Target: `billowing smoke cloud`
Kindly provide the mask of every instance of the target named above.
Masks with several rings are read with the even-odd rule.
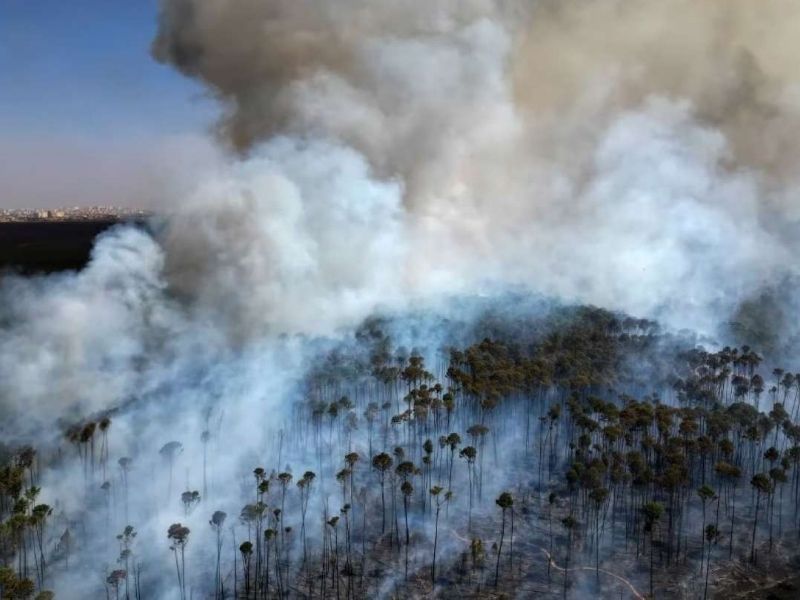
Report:
[[[5,276],[1,284],[3,336],[0,345],[0,365],[3,415],[6,425],[3,429],[4,439],[10,442],[17,436],[48,430],[56,418],[77,419],[120,403],[137,389],[137,361],[149,351],[150,340],[158,339],[157,331],[168,333],[176,321],[163,294],[164,284],[160,274],[163,266],[163,252],[148,235],[134,229],[122,229],[105,234],[97,242],[91,262],[81,273],[32,278]]]
[[[376,181],[401,181],[405,245],[413,250],[405,262],[373,267],[361,260],[349,266],[356,270],[391,269],[412,294],[441,287],[478,289],[519,284],[548,293],[659,317],[674,325],[711,330],[748,289],[771,279],[797,248],[789,225],[799,218],[793,198],[800,126],[797,79],[792,63],[798,8],[787,1],[757,7],[751,2],[513,2],[322,2],[207,2],[178,0],[163,3],[159,33],[153,45],[156,57],[207,83],[224,105],[220,135],[257,165],[264,141],[276,134],[333,140],[363,154]],[[265,190],[247,210],[276,219]],[[303,161],[317,162],[313,145],[306,146]],[[274,271],[266,268],[257,277],[274,281]]]
[[[6,277],[0,286],[0,389],[7,439],[27,438],[55,422],[123,406],[114,416],[113,457],[137,456],[133,487],[142,487],[129,515],[150,547],[163,547],[165,528],[180,510],[175,490],[200,488],[202,432],[210,431],[219,451],[211,462],[210,497],[232,512],[252,481],[252,467],[276,455],[274,429],[284,421],[306,366],[305,336],[336,333],[378,310],[402,308],[448,295],[522,289],[661,319],[668,325],[712,332],[752,290],[783,279],[798,248],[795,164],[800,157],[800,94],[794,62],[800,8],[789,2],[650,0],[633,3],[611,1],[363,0],[164,0],[154,56],[207,83],[224,107],[219,136],[237,152],[207,168],[191,192],[165,207],[152,235],[123,227],[99,239],[90,265],[81,273],[29,279]],[[76,463],[73,482],[60,471],[44,474],[48,498],[66,498],[64,511],[78,510],[85,495]],[[185,445],[174,487],[157,449],[172,439]],[[194,536],[210,535],[205,512],[191,516]],[[296,469],[315,464],[307,449],[293,448]],[[97,583],[74,581],[74,597],[91,597]],[[114,511],[123,505],[116,470]]]
[[[256,338],[268,333],[327,332],[342,322],[353,322],[402,294],[398,272],[406,257],[400,184],[372,179],[362,156],[336,144],[281,138],[273,140],[248,161],[227,164],[186,202],[171,219],[164,237],[167,275],[175,292],[190,300],[196,310],[208,313],[209,319],[225,327],[234,338]]]

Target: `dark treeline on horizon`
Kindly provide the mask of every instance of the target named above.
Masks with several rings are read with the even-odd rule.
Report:
[[[66,270],[80,270],[88,263],[96,237],[100,234],[123,221],[111,218],[97,218],[99,219],[71,220],[14,221],[0,222],[0,270],[9,270],[25,274],[50,273]]]

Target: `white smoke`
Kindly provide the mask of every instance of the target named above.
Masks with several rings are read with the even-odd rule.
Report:
[[[661,319],[667,326],[713,332],[744,297],[793,268],[790,258],[797,245],[790,224],[797,220],[791,175],[783,165],[797,151],[796,144],[773,128],[792,130],[798,124],[793,73],[784,63],[786,27],[767,37],[756,35],[747,2],[734,2],[727,17],[710,1],[695,5],[691,25],[681,18],[686,43],[668,42],[666,55],[658,54],[643,32],[666,28],[662,2],[615,9],[617,2],[538,4],[530,9],[514,2],[344,3],[261,1],[207,3],[173,0],[164,2],[155,55],[208,82],[226,107],[222,130],[247,156],[206,158],[191,187],[182,180],[177,201],[162,208],[166,218],[152,239],[142,232],[120,231],[101,239],[85,272],[36,279],[6,278],[2,286],[5,333],[0,360],[7,403],[46,417],[98,410],[151,383],[153,363],[175,361],[188,346],[175,341],[205,339],[211,355],[280,334],[327,334],[354,324],[371,313],[459,293],[494,293],[513,287]],[[799,12],[784,4],[759,16],[759,22],[794,21]],[[607,48],[597,30],[615,35]]]
[[[785,24],[800,19],[797,8],[782,2],[754,15],[749,1],[728,3],[645,2],[627,6],[616,2],[413,2],[223,2],[211,4],[189,0],[164,1],[154,55],[207,83],[224,104],[220,134],[242,152],[259,157],[263,140],[282,132],[306,147],[302,160],[315,163],[318,149],[306,139],[332,140],[361,154],[373,180],[401,183],[402,232],[396,241],[400,261],[384,261],[382,253],[353,262],[346,254],[335,270],[338,281],[358,282],[362,272],[388,272],[385,282],[401,282],[402,292],[381,283],[384,299],[375,298],[369,282],[363,282],[364,308],[439,291],[485,292],[512,285],[659,318],[674,327],[694,327],[711,333],[750,289],[774,278],[776,269],[785,265],[797,241],[774,224],[798,220],[791,196],[797,185],[789,165],[798,148],[783,132],[800,130],[796,102],[797,78],[785,60],[794,43]],[[278,315],[256,293],[254,305],[237,307],[249,331],[253,313]],[[259,248],[261,236],[234,232],[221,246]],[[251,262],[241,273],[276,282],[275,272]],[[262,198],[246,210],[275,220],[269,200]],[[758,24],[780,24],[773,35],[763,36]],[[336,189],[345,195],[361,196],[356,186]],[[193,243],[174,236],[172,250]],[[216,202],[235,212],[221,193]],[[392,230],[398,216],[383,221]],[[657,45],[647,35],[664,36]],[[235,168],[247,180],[247,169]]]
[[[167,274],[173,289],[213,322],[226,326],[236,337],[259,337],[267,333],[328,332],[344,322],[352,323],[402,294],[401,266],[407,261],[400,183],[379,181],[371,177],[364,159],[354,151],[332,143],[277,137],[245,161],[234,161],[223,166],[220,173],[199,186],[196,192],[172,214],[164,238]]]
[[[1,284],[3,336],[0,340],[0,386],[3,412],[9,417],[4,436],[48,430],[59,417],[75,419],[113,406],[134,393],[137,385],[137,360],[146,355],[155,333],[168,330],[174,320],[164,295],[162,250],[151,237],[135,229],[116,229],[105,234],[97,241],[90,264],[80,273],[27,278],[18,276],[5,276]]]
[[[136,521],[156,541],[175,512],[177,500],[152,513],[166,482],[156,451],[173,438],[184,442],[187,473],[179,485],[198,489],[199,441],[211,406],[221,448],[214,466],[232,499],[284,420],[305,365],[303,337],[341,333],[375,311],[404,308],[451,294],[490,294],[514,288],[658,318],[669,326],[712,332],[753,289],[794,268],[797,181],[791,167],[800,155],[800,112],[792,49],[800,12],[792,3],[776,2],[754,16],[752,2],[537,2],[468,1],[164,0],[155,56],[208,83],[222,106],[221,136],[240,153],[203,170],[191,190],[166,206],[153,235],[124,227],[98,239],[90,264],[79,273],[32,278],[6,277],[0,286],[0,392],[8,437],[31,438],[54,423],[125,405],[114,425],[114,455],[141,455]],[[80,506],[79,492],[50,477],[51,493]],[[764,35],[763,25],[782,25]]]

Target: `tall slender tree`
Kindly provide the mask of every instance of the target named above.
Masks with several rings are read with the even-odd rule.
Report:
[[[381,533],[385,533],[385,519],[386,515],[385,504],[385,478],[387,473],[391,468],[393,464],[393,460],[389,454],[383,452],[373,457],[372,462],[373,468],[377,471],[381,487],[381,500],[382,520]]]
[[[505,532],[506,511],[513,508],[514,503],[513,498],[509,492],[502,492],[495,502],[501,510],[501,528],[500,539],[498,548],[496,565],[494,586],[496,588],[498,584],[500,563]]]

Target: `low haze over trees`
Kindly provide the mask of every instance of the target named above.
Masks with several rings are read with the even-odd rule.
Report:
[[[198,407],[202,446],[190,442],[178,420],[160,446],[139,446],[118,440],[115,415],[101,415],[65,426],[62,439],[45,448],[2,448],[0,485],[0,597],[38,598],[72,576],[95,578],[98,598],[152,598],[331,598],[410,597],[448,589],[448,595],[532,594],[546,590],[551,596],[668,597],[675,585],[695,597],[708,597],[722,588],[724,572],[777,564],[797,547],[800,513],[800,375],[769,364],[752,347],[705,349],[688,336],[662,333],[656,323],[590,308],[556,309],[533,317],[488,314],[464,328],[444,323],[446,335],[420,336],[432,345],[407,348],[394,341],[405,329],[430,323],[372,319],[350,339],[318,349],[284,416],[252,414],[253,421],[273,428],[272,442],[243,466],[226,462],[226,447],[242,441],[224,434],[224,393],[217,407]],[[78,465],[73,498],[48,497],[48,477]],[[139,462],[154,465],[153,472],[136,471]]]

